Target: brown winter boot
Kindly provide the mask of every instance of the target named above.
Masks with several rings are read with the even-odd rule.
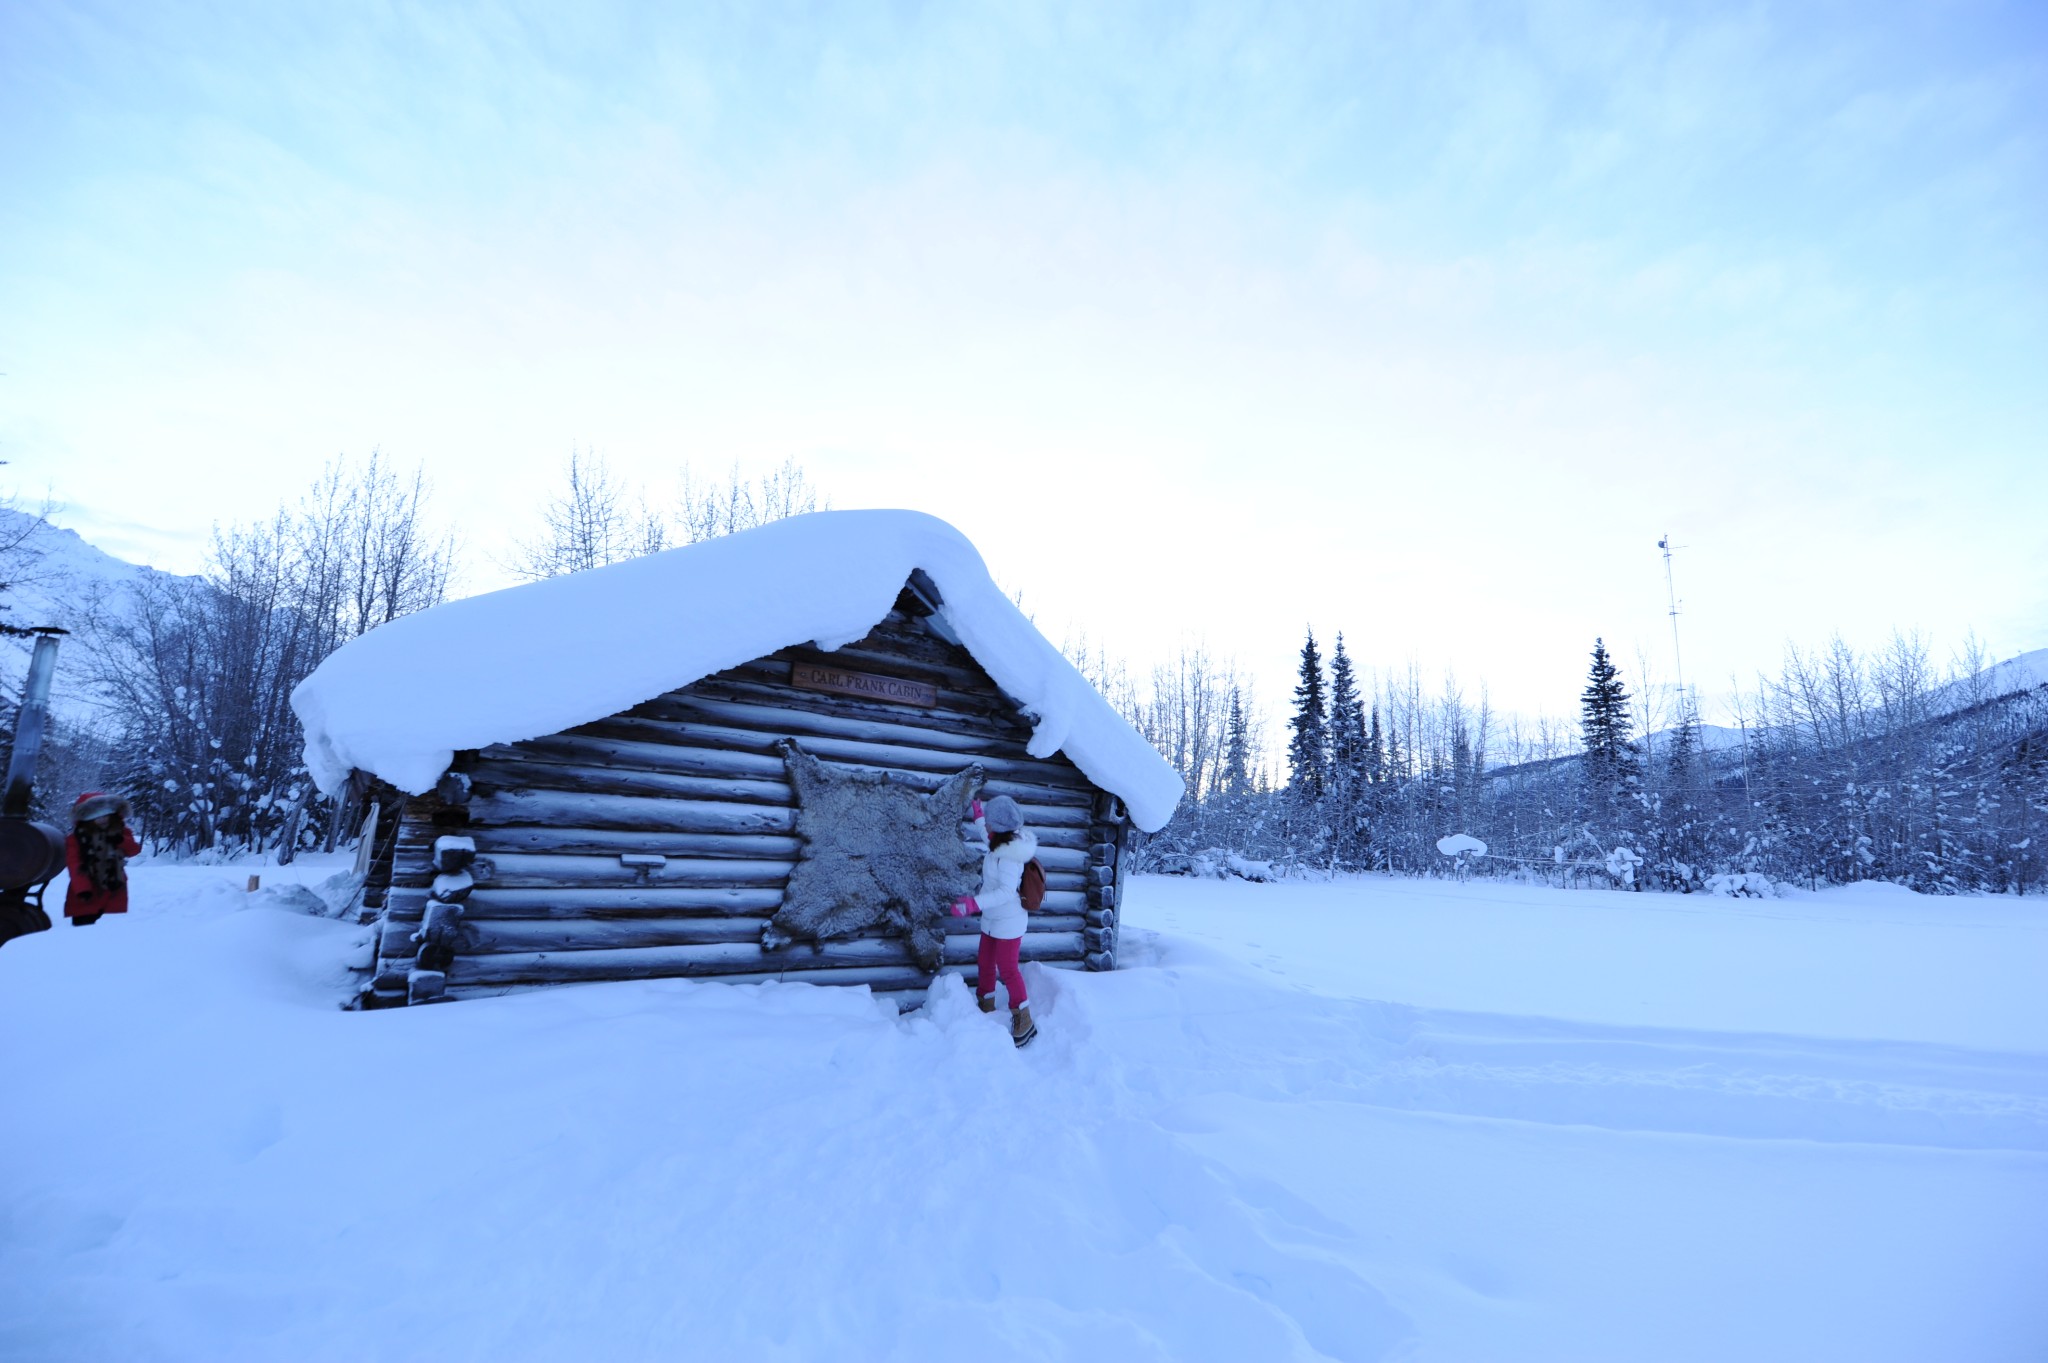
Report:
[[[981,1012],[986,1013],[993,1013],[995,1009],[995,999],[993,994],[978,996],[978,1005]]]
[[[1012,1009],[1012,1024],[1011,1028],[1014,1045],[1020,1049],[1036,1037],[1036,1029],[1029,1012],[1028,1004]]]

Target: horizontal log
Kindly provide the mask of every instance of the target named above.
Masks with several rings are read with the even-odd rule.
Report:
[[[787,805],[795,801],[781,761],[683,746],[664,738],[601,736],[578,730],[485,747],[476,754],[475,765],[503,762],[530,762],[663,773],[708,780],[707,798]]]
[[[672,857],[751,858],[793,860],[803,850],[800,840],[790,835],[697,833],[523,825],[503,828],[472,828],[480,856],[503,852],[579,853],[617,857],[622,854],[656,854]],[[431,848],[402,838],[393,871],[402,877],[410,870],[430,863]]]
[[[1085,854],[1087,831],[1082,828],[1035,824],[1030,826],[1037,838],[1041,849],[1054,848]]]
[[[607,949],[759,940],[767,920],[758,916],[715,919],[601,920],[580,921],[487,920],[465,923],[463,955],[482,955],[522,951]],[[1047,934],[1081,934],[1086,927],[1080,914],[1034,916],[1025,942]],[[942,925],[950,947],[956,937],[978,945],[978,920],[948,918]],[[831,943],[866,941],[901,941],[900,935],[878,929],[832,939]]]
[[[575,792],[549,789],[499,789],[485,795],[482,785],[470,808],[472,837],[487,828],[529,825],[563,828],[630,830],[665,833],[700,833],[790,836],[795,818],[791,808],[663,798],[657,796]]]
[[[611,731],[612,721],[600,721],[574,731],[483,749],[478,762],[526,760],[603,768],[613,767],[670,772],[734,783],[735,801],[793,804],[781,755],[686,746],[665,734],[649,739],[647,729],[626,733]],[[1093,787],[1048,784],[992,774],[983,789],[989,796],[1006,794],[1026,806],[1057,808],[1063,811],[1057,818],[1041,817],[1038,822],[1086,829],[1092,824]],[[968,763],[960,762],[932,771],[882,766],[907,784],[930,791]],[[659,721],[619,720],[620,724],[657,725]],[[780,785],[779,793],[760,790],[767,785]]]
[[[665,855],[671,862],[771,862],[792,867],[803,852],[803,843],[794,837],[725,837],[711,833],[610,833],[610,842],[604,829],[541,829],[534,840],[542,847],[500,847],[478,854],[487,862],[530,855],[554,855],[606,862],[614,873],[636,879],[640,871],[622,861],[623,855]],[[401,848],[390,869],[394,884],[425,884],[434,872],[426,851]],[[666,874],[667,866],[654,866],[646,871],[656,881]],[[1068,888],[1081,888],[1081,879]],[[597,884],[610,884],[611,877]]]
[[[816,972],[840,968],[913,967],[907,943],[890,939],[868,939],[812,946],[799,943],[771,952],[752,942],[628,949],[522,953],[484,956],[457,956],[448,973],[449,985],[570,982],[580,980],[761,974],[783,979],[799,979]],[[1077,933],[1026,935],[1020,954],[1024,960],[1080,959],[1083,945]],[[948,964],[967,964],[975,959],[976,945],[972,937],[948,938],[943,955]]]
[[[782,972],[739,973],[707,978],[700,982],[740,986],[770,983],[797,983],[836,987],[867,987],[879,998],[912,1008],[923,1001],[932,977],[913,967],[856,967],[807,971],[785,978]],[[528,982],[469,985],[450,983],[446,988],[446,998],[470,998],[499,996],[533,986]],[[1047,960],[1036,963],[1042,968],[1079,971],[1085,967],[1081,959],[1067,960]],[[978,973],[973,965],[962,967],[943,967],[941,973],[958,976],[972,988]],[[537,982],[542,983],[584,983],[604,979],[600,976],[587,976],[574,980]],[[403,992],[403,976],[399,976],[399,992]]]
[[[471,871],[479,885],[497,887],[561,885],[592,886],[777,885],[785,884],[794,860],[679,858],[643,872],[623,865],[616,856],[506,852],[480,856]]]
[[[1071,888],[1081,888],[1091,874],[1087,860],[1087,854],[1081,850],[1048,845],[1042,838],[1034,856],[1048,874],[1048,885],[1056,874],[1072,878]]]
[[[971,764],[979,764],[989,776],[1056,788],[1093,793],[1086,777],[1065,761],[1007,758],[985,753],[966,753],[900,743],[872,742],[820,735],[798,736],[801,747],[819,757],[845,764],[950,775]],[[698,749],[761,757],[782,764],[775,746],[781,735],[724,725],[620,715],[577,727],[570,733],[642,741],[667,741]]]
[[[485,750],[469,767],[474,783],[489,789],[538,787],[564,791],[615,794],[633,794],[723,804],[789,806],[795,798],[787,781],[686,774],[658,769],[645,769],[602,753],[583,754],[535,751],[509,746]],[[669,745],[645,745],[658,751],[623,755],[629,757],[660,758]],[[580,762],[573,759],[578,755],[597,760]]]
[[[786,979],[781,971],[739,972],[718,976],[694,977],[701,983],[739,986],[784,983],[808,983],[827,986],[862,987],[886,992],[892,997],[925,991],[931,977],[914,967],[880,966],[813,970]],[[677,977],[677,972],[666,971],[611,974],[591,970],[569,978],[540,978],[474,983],[452,982],[445,986],[445,998],[456,999],[500,996],[542,986],[584,984]],[[1057,968],[1081,969],[1081,961],[1061,962]],[[944,973],[963,974],[972,984],[973,969],[963,972],[956,969]]]
[[[464,906],[469,917],[497,919],[603,919],[692,915],[708,917],[731,916],[769,917],[782,905],[783,891],[778,887],[734,888],[618,887],[594,888],[478,888]],[[401,888],[393,890],[387,915],[395,921],[417,921],[427,898],[422,890]]]
[[[671,833],[655,830],[562,827],[543,824],[516,824],[499,827],[469,826],[461,831],[476,843],[477,851],[639,851],[665,854],[748,855],[774,845],[767,843],[719,843],[724,834]],[[1052,869],[1080,871],[1093,862],[1086,848],[1087,831],[1069,827],[1035,827],[1041,863]],[[430,857],[434,839],[447,833],[444,827],[407,820],[401,827],[397,847],[400,866],[408,865],[407,857]],[[793,854],[784,849],[770,855]]]
[[[770,916],[781,906],[783,894],[781,887],[619,887],[479,887],[464,906],[471,919],[528,919],[621,918],[687,915],[712,916]],[[1034,923],[1064,915],[1079,915],[1089,910],[1086,896],[1080,892],[1049,890],[1040,910],[1031,916]],[[420,888],[396,888],[384,915],[393,921],[418,922],[427,897]],[[974,925],[980,920],[971,916],[964,921]]]
[[[766,916],[738,917],[649,917],[629,919],[467,919],[462,926],[458,955],[469,956],[542,951],[576,951],[760,941]],[[386,924],[379,947],[380,958],[400,958],[414,956],[418,946],[410,939],[416,924],[395,922]],[[1071,935],[1081,933],[1085,926],[1080,915],[1036,915],[1025,941],[1049,933]],[[947,938],[979,939],[976,919],[948,919],[944,925]],[[836,941],[891,940],[890,934],[877,930]]]
[[[868,718],[920,728],[943,728],[954,732],[984,734],[992,738],[1021,743],[1027,741],[1032,729],[1000,697],[941,693],[939,704],[928,711],[797,688],[788,683],[790,664],[770,663],[767,673],[721,673],[668,693],[666,697],[694,697],[854,718]]]
[[[1004,736],[929,725],[914,725],[866,716],[846,716],[775,705],[722,700],[685,691],[667,694],[633,708],[633,716],[746,730],[774,736],[790,736],[807,745],[812,737],[904,746],[935,751],[1035,763],[1042,761],[1026,752],[1024,736]]]
[[[465,832],[481,838],[489,828],[519,826],[646,831],[652,833],[701,833],[789,835],[794,832],[794,813],[791,809],[763,806],[719,805],[646,796],[591,794],[535,789],[481,794],[472,802],[472,823]],[[1019,803],[1027,824],[1037,830],[1074,827],[1083,812],[1064,806]]]
[[[622,864],[616,856],[505,853],[481,856],[471,872],[479,885],[500,888],[570,889],[583,888],[618,891],[638,887],[669,887],[703,889],[772,889],[779,893],[785,884],[793,862],[762,859],[676,859],[645,875]],[[398,880],[393,889],[416,890],[426,887],[428,879],[414,873]]]
[[[796,658],[771,656],[706,677],[678,691],[715,696],[726,695],[726,688],[751,688],[768,692],[773,702],[803,706],[805,697],[823,704],[878,704],[832,693],[805,691],[791,685],[791,674]],[[955,688],[929,676],[912,679],[936,684],[936,705],[920,713],[933,719],[961,719],[984,727],[990,732],[1005,736],[1028,735],[1032,729],[1015,700],[992,686],[972,689]],[[850,660],[813,657],[803,661],[864,670],[882,671],[852,664]],[[735,691],[730,698],[748,698]]]
[[[470,872],[478,885],[496,888],[543,887],[783,886],[794,868],[795,859],[694,857],[670,859],[664,866],[641,869],[623,864],[617,855],[502,852],[480,855]],[[1056,910],[1065,904],[1083,905],[1091,891],[1082,888],[1078,877],[1066,872],[1048,872],[1045,907]],[[431,883],[433,870],[422,860],[405,868],[405,873],[394,878],[394,888],[419,889]]]

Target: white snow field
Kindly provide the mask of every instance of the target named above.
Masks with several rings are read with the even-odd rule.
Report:
[[[1128,969],[1091,976],[1028,968],[1042,1036],[1021,1053],[952,979],[905,1017],[859,993],[806,985],[606,984],[370,1014],[339,1012],[345,957],[365,930],[296,910],[289,894],[240,889],[251,868],[139,863],[134,913],[81,931],[64,925],[1,949],[0,1359],[29,1360],[763,1359],[768,1360],[1802,1360],[2042,1360],[2048,1343],[2048,902],[1926,898],[1879,889],[1741,901],[1376,879],[1273,886],[1142,878],[1129,894]],[[267,885],[328,874],[317,864],[262,869]]]

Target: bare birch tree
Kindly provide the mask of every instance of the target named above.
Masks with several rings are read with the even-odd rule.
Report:
[[[538,537],[517,543],[509,569],[532,581],[600,567],[669,547],[666,523],[646,508],[644,493],[615,477],[603,455],[573,449],[566,465],[563,485],[541,506],[543,529]]]
[[[693,543],[754,528],[785,518],[830,508],[830,500],[821,495],[797,461],[790,459],[770,472],[751,479],[743,478],[736,463],[722,482],[700,483],[687,465],[681,472],[676,524],[683,542]]]
[[[93,680],[117,730],[109,760],[112,773],[134,802],[146,834],[161,847],[233,850],[269,846],[311,794],[301,762],[303,735],[290,704],[291,692],[331,650],[355,635],[443,599],[452,567],[453,541],[429,527],[425,478],[401,474],[375,455],[359,468],[342,460],[328,466],[307,496],[263,523],[215,528],[206,571],[198,580],[147,575],[126,602],[106,602],[94,627],[102,646],[90,653]]]

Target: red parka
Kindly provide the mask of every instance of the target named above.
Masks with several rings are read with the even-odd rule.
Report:
[[[121,855],[125,858],[139,854],[141,847],[126,825],[127,802],[93,792],[80,797],[74,808],[74,830],[66,837],[66,858],[69,874],[64,907],[65,917],[80,917],[127,912],[128,895],[125,883],[118,888],[104,889],[95,884],[84,869],[77,824],[111,812],[117,816],[115,830],[120,840]]]

